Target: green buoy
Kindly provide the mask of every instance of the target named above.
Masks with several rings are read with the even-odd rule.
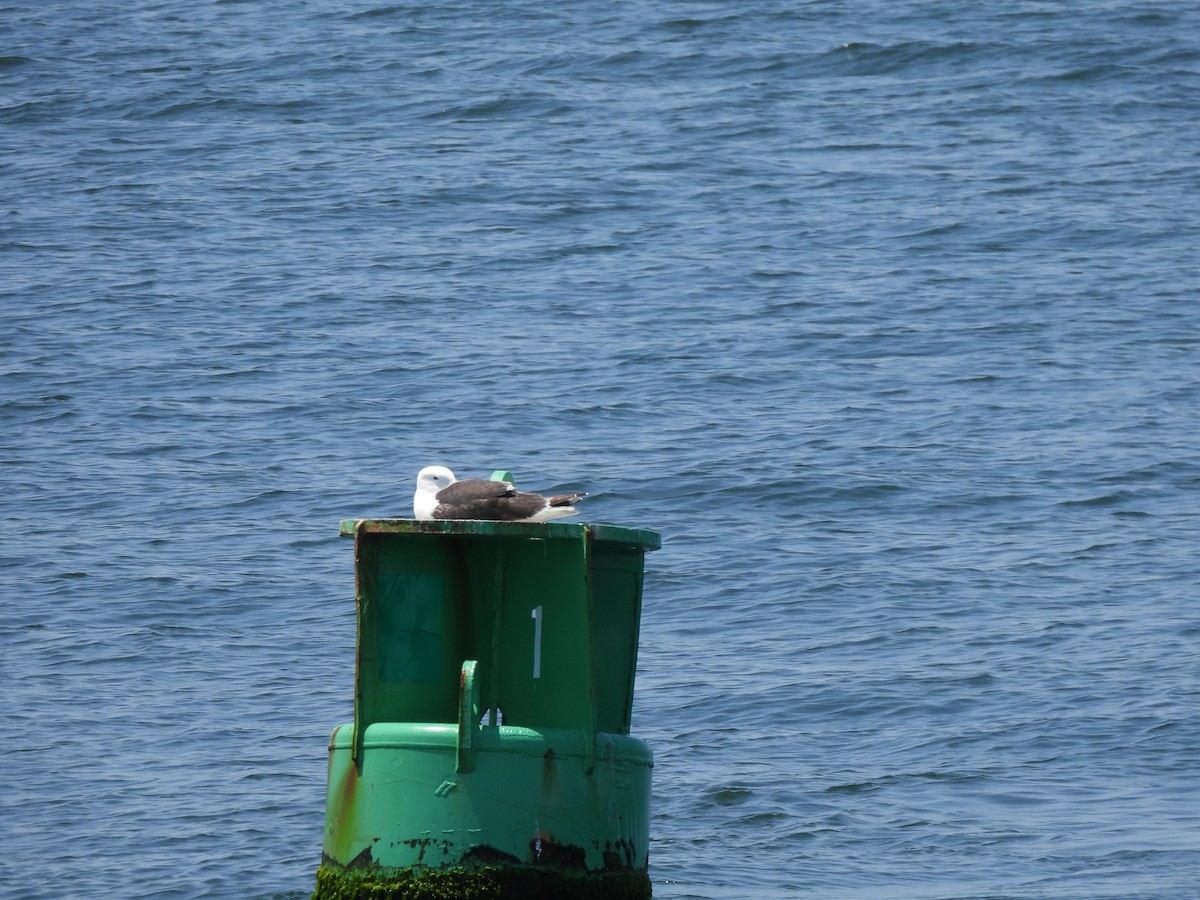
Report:
[[[335,728],[330,742],[323,856],[313,900],[361,898],[555,898],[619,900],[652,896],[647,870],[652,753],[644,742],[629,735],[646,552],[661,546],[657,533],[600,525],[379,519],[343,521],[342,534],[354,536],[358,619],[355,721]]]

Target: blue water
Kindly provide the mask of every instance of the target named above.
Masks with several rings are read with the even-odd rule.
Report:
[[[661,531],[665,547],[650,557],[633,730],[656,751],[651,871],[656,898],[1183,898],[1200,896],[1200,564],[1200,337],[1200,7],[1184,2],[935,4],[867,0],[458,3],[6,0],[0,7],[0,809],[0,897],[307,898],[320,855],[327,733],[351,717],[354,640],[352,546],[336,536],[339,518],[409,514],[415,471],[437,461],[465,477],[507,467],[525,489],[588,489],[584,519]]]

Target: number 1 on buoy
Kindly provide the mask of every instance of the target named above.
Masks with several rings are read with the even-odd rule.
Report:
[[[534,621],[534,639],[533,662],[533,670],[532,677],[536,679],[540,679],[543,605],[539,605],[531,611],[531,617]]]

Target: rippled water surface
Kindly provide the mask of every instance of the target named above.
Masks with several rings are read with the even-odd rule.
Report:
[[[651,870],[656,898],[1187,898],[1200,886],[1198,587],[1200,11],[1191,3],[715,2],[509,3],[245,2],[7,3],[0,7],[0,616],[2,897],[307,898],[320,857],[327,734],[352,716],[354,635],[352,546],[336,536],[339,518],[409,514],[415,471],[434,461],[471,476],[507,467],[527,489],[588,489],[584,519],[660,530],[665,546],[649,558],[634,729],[656,752]]]

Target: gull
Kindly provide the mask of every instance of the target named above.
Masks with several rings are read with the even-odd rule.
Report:
[[[416,491],[414,495],[414,517],[418,520],[462,519],[519,522],[545,522],[579,513],[572,505],[587,494],[575,493],[547,497],[539,494],[517,491],[511,482],[474,478],[457,480],[450,468],[442,466],[427,466],[418,473]]]

